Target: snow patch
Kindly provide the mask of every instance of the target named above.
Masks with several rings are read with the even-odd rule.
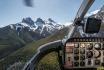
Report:
[[[30,26],[25,23],[19,23],[22,25],[26,27],[28,27]]]
[[[92,15],[96,14],[101,10],[96,10],[94,11],[93,11],[89,13],[86,14],[86,17],[88,17]]]
[[[63,23],[63,25],[68,26],[72,24],[74,22],[65,22],[67,23]]]
[[[11,25],[9,25],[11,29],[14,29],[14,27],[11,23]]]

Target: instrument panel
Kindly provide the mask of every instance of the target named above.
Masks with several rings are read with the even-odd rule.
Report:
[[[81,68],[97,68],[103,66],[104,66],[104,39],[102,38],[71,38],[73,39],[69,39],[66,43],[64,49],[65,52],[63,53],[65,54],[64,59],[65,57],[64,61],[65,59],[64,64],[64,68],[67,69],[78,68],[76,69]]]

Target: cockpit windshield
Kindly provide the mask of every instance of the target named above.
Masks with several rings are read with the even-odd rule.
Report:
[[[16,70],[17,68],[20,70],[24,67],[24,66],[33,56],[37,51],[36,51],[38,47],[42,45],[53,41],[60,40],[61,40],[67,36],[70,31],[72,26],[77,12],[83,0],[31,0],[31,2],[29,2],[29,0],[0,0],[0,70]],[[91,7],[87,13],[84,17],[82,22],[85,23],[86,23],[86,19],[89,17],[93,17],[99,19],[101,19],[101,25],[99,33],[88,34],[83,31],[83,27],[80,26],[75,30],[73,38],[74,37],[97,37],[104,37],[104,0],[95,0],[94,4]],[[45,70],[40,67],[46,65],[45,68],[49,68],[50,69],[48,70],[54,69],[58,70],[60,70],[56,67],[58,67],[58,63],[56,59],[52,57],[56,57],[56,54],[52,53],[51,53],[42,60],[39,66],[40,69]],[[25,3],[25,1],[26,1],[30,4]],[[52,69],[51,66],[52,67],[54,68]]]

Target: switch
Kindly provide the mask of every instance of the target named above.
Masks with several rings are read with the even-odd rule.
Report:
[[[79,62],[74,62],[74,66],[79,66]]]
[[[80,64],[80,66],[85,66],[85,62],[83,61],[81,61]]]
[[[90,65],[92,64],[91,59],[88,59],[88,60],[87,64]]]

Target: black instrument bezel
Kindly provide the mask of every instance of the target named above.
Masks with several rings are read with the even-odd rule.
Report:
[[[77,38],[72,38],[68,39],[64,45],[63,53],[64,55],[63,56],[64,58],[63,61],[64,59],[63,63],[64,61],[63,65],[64,65],[65,61],[65,47],[66,43],[71,42],[104,42],[104,38],[98,37],[84,37],[80,38],[76,37]],[[86,70],[96,70],[96,68],[78,68],[68,69],[64,68],[64,66],[63,67],[63,69],[66,70],[81,70],[79,69]]]

